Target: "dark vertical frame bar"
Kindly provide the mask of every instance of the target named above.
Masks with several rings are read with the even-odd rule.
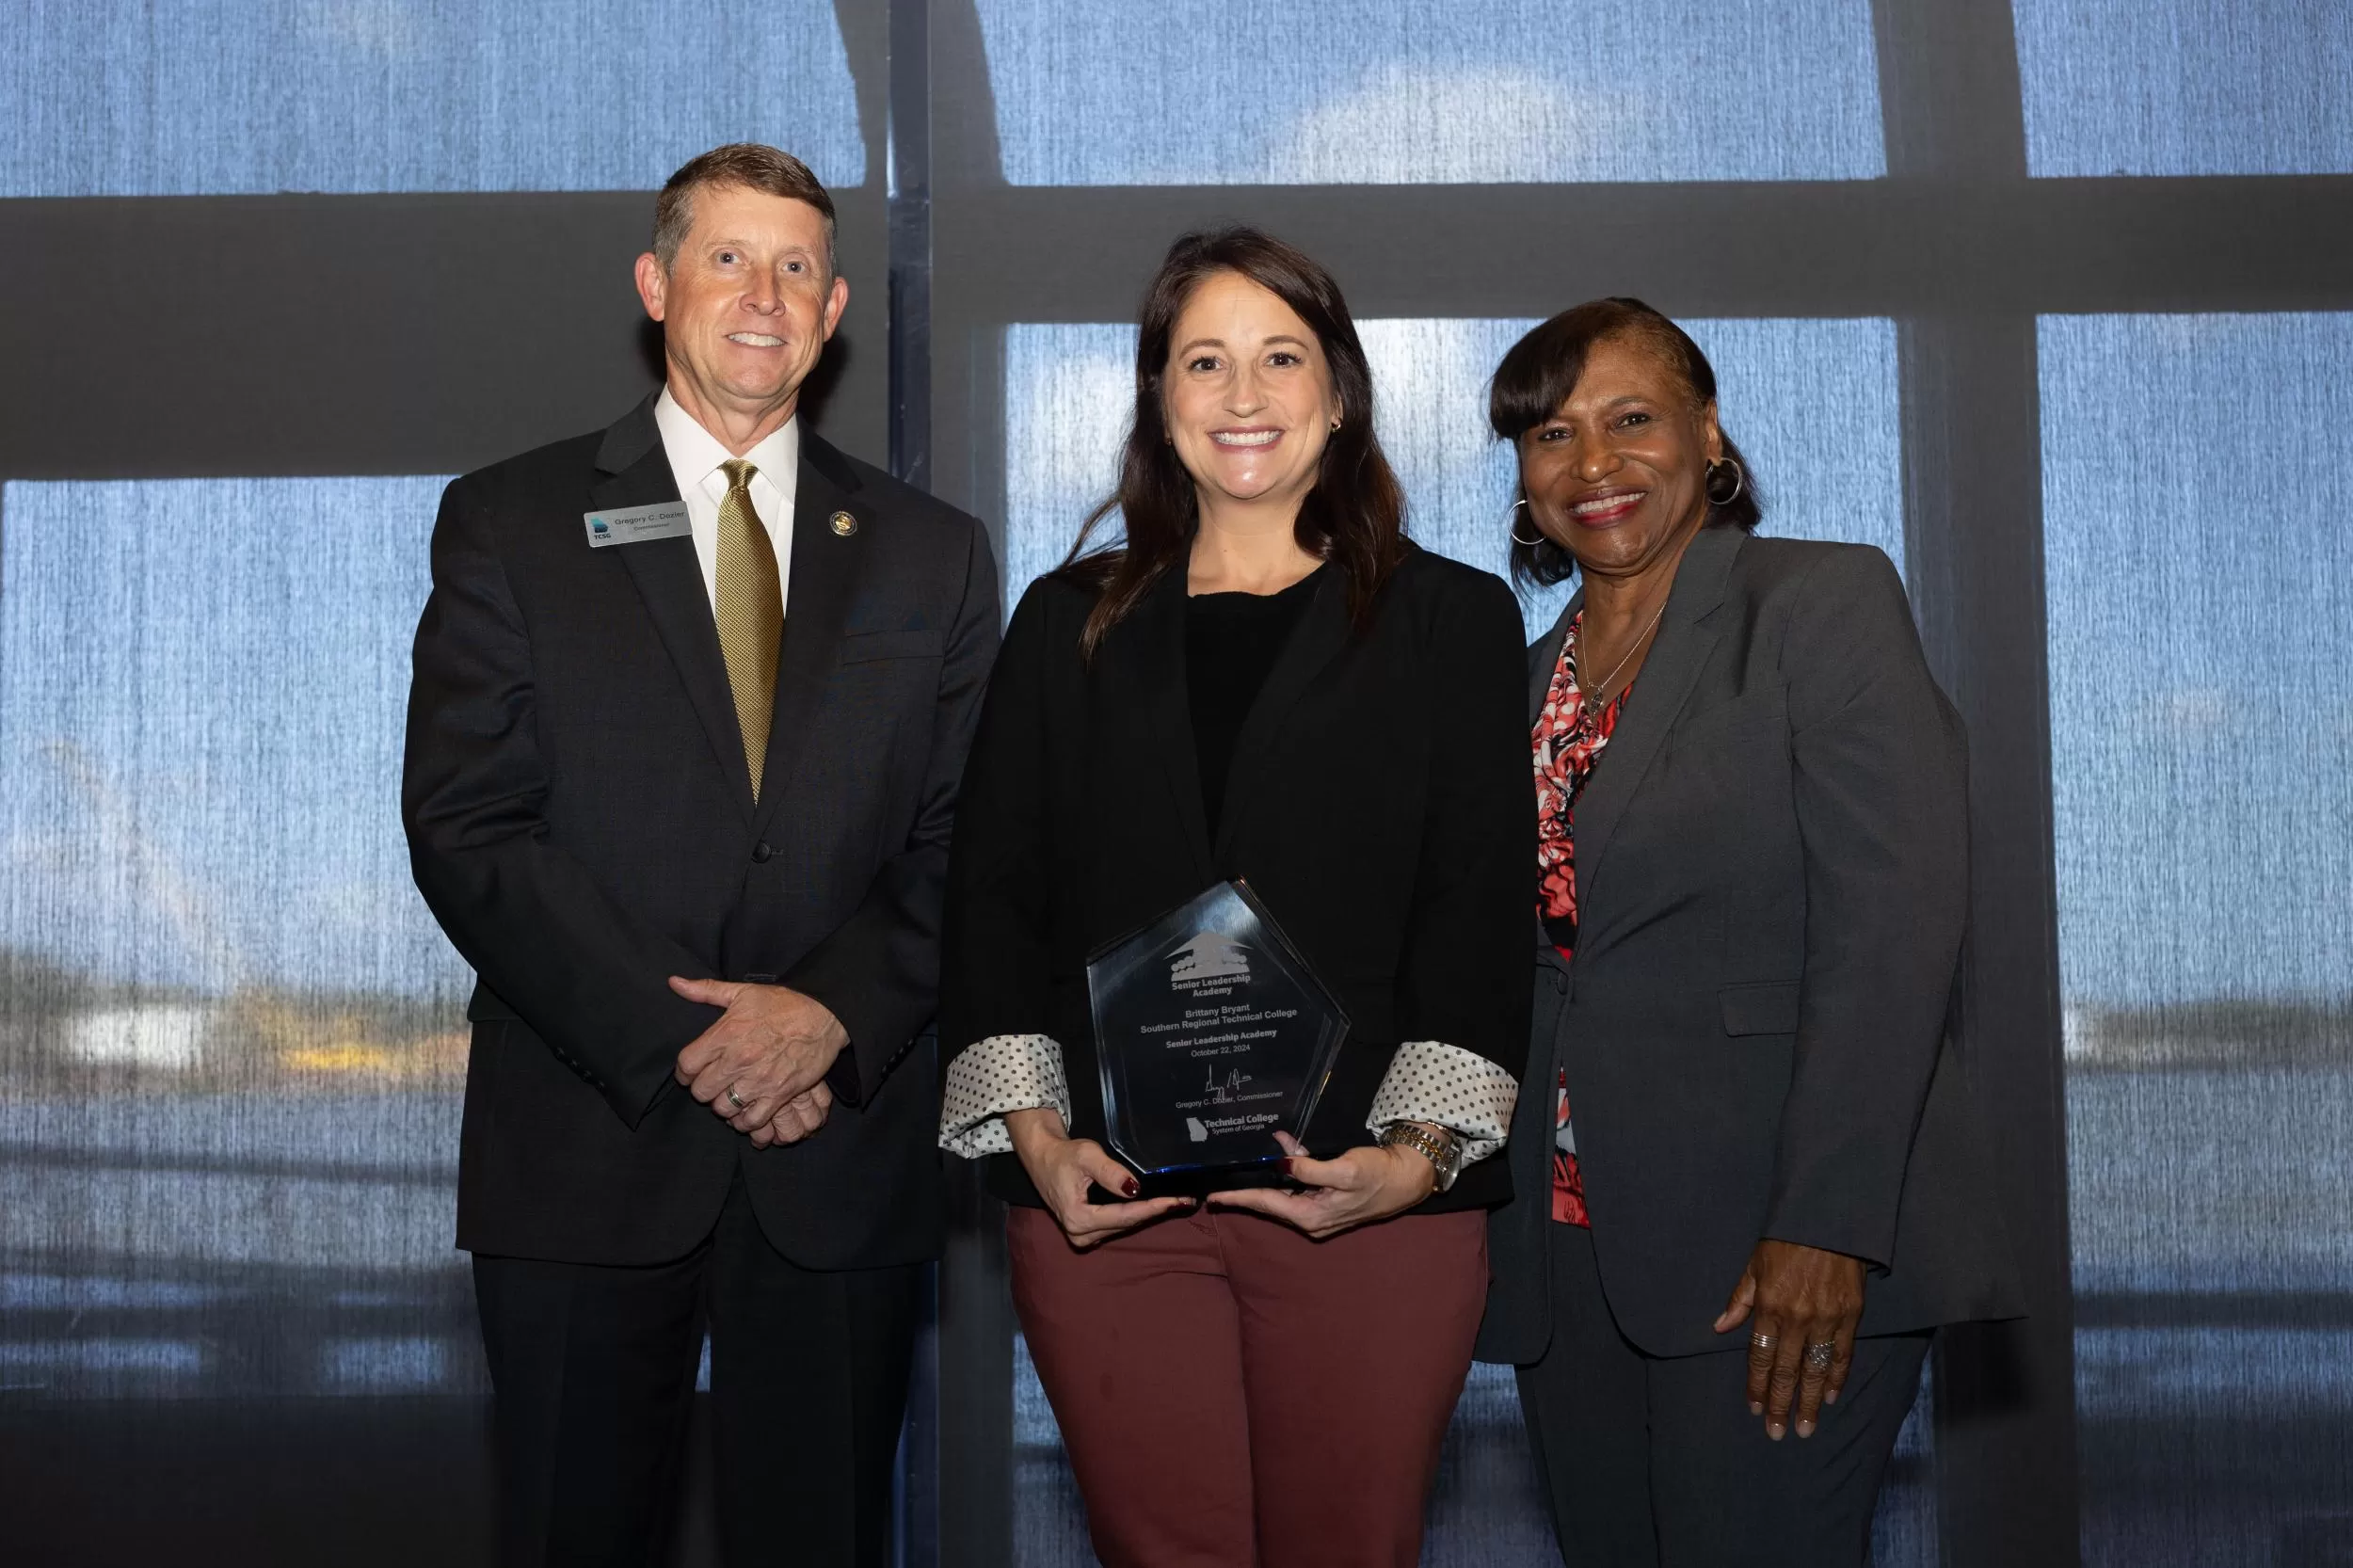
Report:
[[[948,1240],[937,1272],[936,1568],[1010,1568],[1015,1561],[1013,1395],[1015,1319],[1007,1279],[1002,1206],[984,1190],[979,1164],[947,1158]],[[925,241],[926,310],[921,419],[933,443],[927,488],[984,519],[1002,561],[1001,328],[994,321],[976,322],[952,269],[943,276],[931,265],[935,252],[928,231]],[[925,192],[927,223],[968,223],[975,195],[1002,187],[993,104],[978,12],[973,0],[891,0],[893,14],[921,7],[928,50]],[[940,1049],[951,1052],[965,1042],[941,1041]],[[908,406],[909,394],[902,391],[893,409]]]
[[[888,184],[890,391],[888,396],[889,467],[895,475],[921,488],[931,484],[932,258],[931,172],[931,0],[890,0],[888,10]]]
[[[835,11],[855,85],[868,172],[860,196],[879,205],[886,346],[882,429],[886,465],[893,474],[922,486],[928,472],[929,280],[930,277],[928,12],[924,0],[835,0]],[[936,1270],[927,1272],[902,1428],[892,1478],[890,1552],[894,1568],[934,1568],[938,1560],[938,1380]],[[871,276],[871,257],[844,257],[844,274]],[[908,398],[918,399],[915,420],[904,417]],[[853,276],[853,310],[861,297]]]
[[[888,0],[887,183],[890,386],[888,397],[888,465],[894,475],[920,488],[935,490],[934,448],[932,19],[932,0]],[[995,1439],[974,1430],[970,1414],[976,1379],[987,1376],[964,1345],[960,1319],[951,1324],[949,1304],[968,1293],[950,1282],[969,1270],[960,1264],[969,1227],[954,1220],[964,1205],[952,1200],[948,1255],[931,1271],[927,1309],[911,1385],[904,1450],[897,1558],[901,1568],[928,1568],[967,1560],[967,1537],[975,1528],[975,1499],[993,1487],[1000,1512],[1010,1505],[1009,1475],[987,1462],[1009,1448],[1010,1415]],[[952,1191],[963,1173],[946,1172]]]
[[[888,341],[888,466],[895,476],[923,489],[932,487],[930,0],[890,0],[888,11],[888,75],[886,124]],[[940,1560],[939,1481],[944,1455],[940,1441],[939,1270],[936,1265],[926,1276],[924,1309],[910,1384],[897,1482],[894,1552],[899,1568],[936,1568]]]
[[[1973,932],[1964,964],[1961,1042],[1983,1128],[1995,1153],[1993,1181],[2022,1272],[2027,1318],[2014,1322],[1956,1326],[1941,1336],[1936,1355],[1936,1450],[1944,1562],[1953,1568],[2076,1561],[2078,1538],[2072,1304],[2049,744],[2034,321],[1954,318],[1908,319],[1899,328],[1909,546],[1929,656],[1967,723],[1971,744]]]
[[[948,1245],[938,1270],[938,1568],[1009,1568],[1013,1561],[1013,1314],[1007,1283],[1002,1206],[984,1190],[978,1166],[953,1160],[948,1174]]]
[[[2074,1563],[2079,1547],[2060,1008],[2058,992],[2035,316],[2028,311],[1938,307],[1906,312],[1897,321],[1908,556],[1928,654],[1968,725],[1971,742],[1973,933],[1963,969],[1961,1040],[1973,1091],[1996,1156],[1993,1181],[2022,1268],[2028,1317],[2017,1322],[1959,1326],[1940,1336],[1936,1352],[1935,1448],[1942,1560],[1950,1568]],[[2028,182],[2014,25],[2007,0],[1877,0],[1874,8],[1890,182],[1917,190],[1926,204]]]
[[[933,451],[932,9],[930,0],[888,0],[885,21],[886,78],[883,152],[887,218],[888,336],[888,465],[893,475],[920,488],[934,488]],[[954,1529],[944,1529],[943,1493],[961,1498],[966,1491],[948,1473],[973,1452],[969,1433],[951,1432],[943,1419],[960,1404],[947,1380],[967,1378],[966,1359],[942,1346],[943,1263],[929,1270],[924,1311],[912,1372],[897,1482],[894,1554],[899,1568],[936,1568],[943,1561],[943,1543],[957,1539]]]
[[[936,494],[981,516],[1003,556],[1002,325],[1028,315],[1004,311],[989,292],[998,274],[1032,272],[1027,255],[1004,246],[1000,215],[1008,203],[984,39],[975,0],[933,0],[933,169],[936,222],[935,321],[933,374]]]

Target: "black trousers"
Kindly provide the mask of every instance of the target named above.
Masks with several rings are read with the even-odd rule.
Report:
[[[1830,1568],[1868,1563],[1875,1501],[1896,1438],[1915,1398],[1929,1335],[1910,1335],[1861,1339],[1838,1404],[1824,1407],[1814,1436],[1772,1442],[1746,1407],[1746,1332],[1722,1352],[1678,1358],[1648,1357],[1620,1335],[1601,1288],[1590,1232],[1557,1223],[1549,1226],[1554,1272],[1554,1336],[1545,1357],[1517,1372],[1524,1419],[1549,1497],[1563,1561],[1575,1568]]]
[[[477,1255],[473,1261],[478,1305],[494,1395],[502,1560],[506,1564],[661,1568],[670,1543],[694,1389],[706,1326],[712,1346],[711,1393],[718,1537],[727,1564],[880,1565],[887,1560],[892,1464],[904,1407],[922,1265],[826,1272],[800,1269],[767,1242],[739,1178],[712,1236],[683,1259],[646,1268],[584,1265]]]

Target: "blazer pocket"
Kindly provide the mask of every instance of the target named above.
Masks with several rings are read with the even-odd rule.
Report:
[[[1744,984],[1719,987],[1719,995],[1723,1029],[1730,1037],[1796,1033],[1800,1015],[1801,981]]]
[[[838,663],[843,665],[879,660],[919,658],[944,658],[945,635],[936,630],[914,630],[847,633],[840,639]]]
[[[1723,736],[1785,732],[1787,726],[1786,696],[1783,689],[1775,686],[1763,693],[1737,697],[1685,716],[1671,729],[1668,744],[1679,751]]]

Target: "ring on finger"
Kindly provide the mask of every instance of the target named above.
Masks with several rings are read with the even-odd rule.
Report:
[[[1833,1341],[1811,1342],[1805,1348],[1804,1355],[1807,1366],[1817,1370],[1826,1370],[1834,1360],[1836,1348]]]
[[[1778,1342],[1774,1336],[1761,1332],[1752,1334],[1751,1343],[1753,1348],[1760,1351],[1770,1352]]]
[[[746,1109],[749,1103],[741,1096],[732,1086],[725,1091],[725,1097],[732,1108],[739,1112]]]

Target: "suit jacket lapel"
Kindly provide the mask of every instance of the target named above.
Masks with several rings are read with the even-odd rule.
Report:
[[[714,760],[730,781],[740,810],[748,819],[752,811],[750,776],[711,606],[692,537],[680,536],[613,547],[630,573],[712,745]],[[602,477],[589,488],[592,508],[609,510],[681,500],[653,416],[651,397],[607,431],[596,461]]]
[[[1181,561],[1152,586],[1124,626],[1114,631],[1098,654],[1119,683],[1112,696],[1133,707],[1139,731],[1167,786],[1173,808],[1202,887],[1219,879],[1208,831],[1192,722],[1186,664],[1186,574]]]
[[[1345,584],[1334,568],[1322,568],[1309,602],[1277,657],[1238,733],[1215,847],[1217,864],[1225,864],[1239,824],[1250,804],[1254,788],[1263,785],[1273,741],[1313,681],[1345,647],[1350,632]]]
[[[855,493],[861,488],[855,474],[834,450],[803,426],[796,484],[783,638],[761,795],[752,818],[755,836],[764,834],[799,762],[806,757],[808,731],[840,657],[841,639],[876,522],[873,511]],[[845,513],[855,525],[848,534],[838,533],[831,519]]]
[[[1731,528],[1703,529],[1686,549],[1654,644],[1641,667],[1617,726],[1575,810],[1575,845],[1580,929],[1593,924],[1598,873],[1616,830],[1721,634],[1703,623],[1722,600],[1726,579],[1746,536]]]

